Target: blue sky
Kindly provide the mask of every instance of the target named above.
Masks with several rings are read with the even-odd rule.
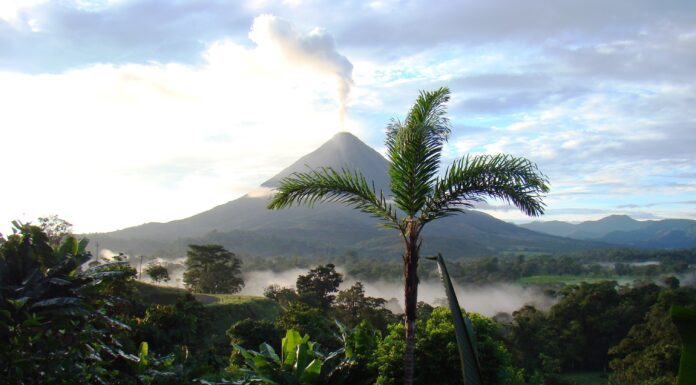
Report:
[[[383,130],[390,117],[402,117],[420,90],[448,86],[453,92],[449,109],[454,129],[446,150],[447,162],[466,153],[508,153],[533,159],[551,181],[546,220],[586,221],[612,214],[627,214],[639,219],[696,218],[696,4],[692,1],[435,1],[251,1],[93,0],[22,1],[4,0],[0,7],[0,153],[5,183],[0,211],[0,231],[7,232],[9,221],[56,214],[74,223],[76,231],[106,231],[151,221],[167,221],[192,215],[255,190],[259,184],[339,131],[349,130],[378,150],[383,148]],[[522,214],[496,201],[481,208],[498,218],[518,222],[528,221]]]

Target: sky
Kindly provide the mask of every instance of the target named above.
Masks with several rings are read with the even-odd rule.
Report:
[[[391,118],[402,118],[420,91],[446,86],[453,91],[448,111],[453,130],[445,150],[445,164],[466,154],[507,153],[531,159],[549,178],[551,187],[543,220],[590,221],[612,214],[627,214],[639,220],[696,217],[696,2],[664,0],[508,1],[497,0],[433,1],[252,0],[248,1],[192,0],[0,0],[0,161],[3,179],[0,206],[0,232],[7,234],[12,220],[30,221],[53,213],[73,223],[75,232],[108,231],[154,221],[162,222],[188,217],[253,191],[264,181],[341,131],[349,131],[379,151],[384,151],[384,128]],[[518,223],[532,220],[501,202],[489,202],[484,211],[501,219]]]

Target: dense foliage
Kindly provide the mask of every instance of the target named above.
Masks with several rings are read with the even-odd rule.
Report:
[[[553,276],[586,277],[601,279],[615,279],[619,278],[651,280],[671,275],[685,275],[694,271],[693,265],[696,264],[696,249],[661,251],[613,249],[601,252],[591,251],[570,254],[548,255],[523,255],[488,257],[472,259],[448,260],[448,269],[453,279],[470,284],[485,284],[495,282],[514,282],[526,277],[553,275]],[[272,270],[278,272],[294,268],[307,268],[318,263],[332,263],[342,268],[346,275],[364,281],[389,280],[400,280],[403,274],[402,267],[398,261],[389,261],[364,258],[354,255],[345,255],[328,261],[304,258],[260,257],[244,257],[246,270]],[[419,276],[425,279],[439,279],[438,272],[429,264],[420,268]]]
[[[156,283],[163,282],[169,282],[170,278],[168,269],[164,266],[160,264],[150,264],[145,270],[146,273],[151,280],[151,281]]]
[[[402,316],[385,309],[386,300],[368,296],[361,281],[337,291],[342,278],[333,265],[317,265],[303,274],[294,287],[268,287],[267,298],[227,305],[219,303],[204,305],[194,295],[134,282],[135,272],[123,254],[106,263],[89,263],[90,255],[84,252],[86,243],[64,233],[55,245],[41,227],[16,223],[15,233],[6,238],[0,236],[0,384],[39,384],[108,383],[131,384],[251,383],[270,384],[263,376],[278,375],[284,379],[278,383],[317,384],[402,384],[404,341]],[[555,290],[556,301],[548,310],[525,306],[511,314],[499,314],[492,318],[471,314],[485,384],[567,384],[565,372],[604,372],[615,385],[675,384],[681,352],[681,339],[669,315],[672,305],[696,305],[696,289],[671,276],[663,283],[637,283],[623,286],[611,281],[570,285]],[[458,384],[462,381],[450,310],[418,303],[415,345],[417,383]],[[533,261],[556,267],[560,263],[548,261],[541,257],[498,259],[498,266],[520,266]],[[289,350],[281,342],[284,336],[294,341],[295,358],[285,363]],[[471,262],[479,266],[493,266],[491,259]],[[222,297],[199,296],[202,301]]]
[[[218,245],[189,245],[189,249],[186,260],[186,271],[183,277],[184,282],[189,289],[195,292],[212,293],[235,293],[241,290],[244,285],[241,275],[241,261],[235,254]]]
[[[68,236],[54,249],[49,238],[40,227],[15,223],[15,233],[5,239],[0,237],[0,377],[2,383],[14,384],[133,383],[149,383],[169,379],[169,373],[159,371],[172,363],[169,358],[158,359],[150,354],[146,343],[139,343],[131,339],[132,327],[125,322],[132,309],[131,304],[116,293],[129,293],[121,289],[135,276],[135,270],[120,262],[95,266],[83,271],[79,267],[91,258],[84,250],[86,244]]]
[[[343,280],[342,275],[335,270],[335,265],[331,264],[316,266],[318,267],[312,269],[305,275],[300,275],[297,279],[296,285],[297,289],[297,293],[301,301],[311,305],[319,307],[324,310],[328,310],[335,300],[335,296],[333,293],[337,292],[339,287]]]

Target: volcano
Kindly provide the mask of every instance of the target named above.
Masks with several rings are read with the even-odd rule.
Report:
[[[86,235],[94,242],[99,242],[101,247],[133,254],[180,254],[183,247],[174,247],[192,243],[217,243],[241,255],[326,257],[350,254],[374,258],[392,258],[401,254],[401,240],[397,231],[380,228],[378,220],[356,210],[337,204],[318,204],[313,207],[296,207],[275,211],[265,209],[274,188],[284,178],[296,172],[304,172],[321,167],[331,167],[337,170],[359,170],[378,188],[388,193],[388,160],[350,133],[339,133],[314,151],[304,156],[261,185],[269,193],[263,196],[249,194],[190,217],[165,223],[149,223],[112,232]],[[481,212],[469,210],[462,214],[444,218],[427,225],[423,232],[423,255],[440,252],[451,258],[467,257],[526,251],[545,252],[576,250],[597,247],[594,243],[534,232],[500,220]]]

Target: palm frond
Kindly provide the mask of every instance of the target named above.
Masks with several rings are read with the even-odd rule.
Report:
[[[460,359],[460,365],[465,385],[480,385],[482,384],[480,363],[478,357],[475,331],[474,330],[471,321],[459,304],[452,282],[442,255],[439,252],[437,256],[427,258],[437,262],[439,271],[445,290],[448,303],[452,316]]]
[[[346,204],[381,219],[384,225],[391,228],[401,229],[401,225],[397,216],[396,210],[388,203],[386,198],[382,192],[377,193],[373,184],[369,184],[364,176],[358,171],[350,171],[344,170],[340,172],[328,167],[304,173],[295,173],[288,177],[281,180],[277,192],[267,207],[271,209],[278,209],[290,207],[294,204],[312,206],[319,202],[334,202]]]
[[[547,178],[538,169],[535,163],[523,158],[500,154],[494,155],[467,156],[456,161],[447,169],[443,178],[436,181],[432,196],[428,200],[420,216],[423,223],[461,211],[467,207],[472,207],[472,203],[483,201],[488,197],[497,198],[512,204],[526,214],[532,216],[538,216],[543,214],[545,206],[542,199],[549,190]]]
[[[387,127],[387,155],[390,161],[389,175],[391,180],[390,187],[392,191],[396,205],[410,216],[415,216],[418,211],[422,209],[428,195],[430,195],[439,170],[442,146],[446,141],[451,130],[449,121],[446,117],[446,104],[449,100],[450,91],[446,86],[431,92],[421,92],[408,114],[404,122],[393,119]]]

